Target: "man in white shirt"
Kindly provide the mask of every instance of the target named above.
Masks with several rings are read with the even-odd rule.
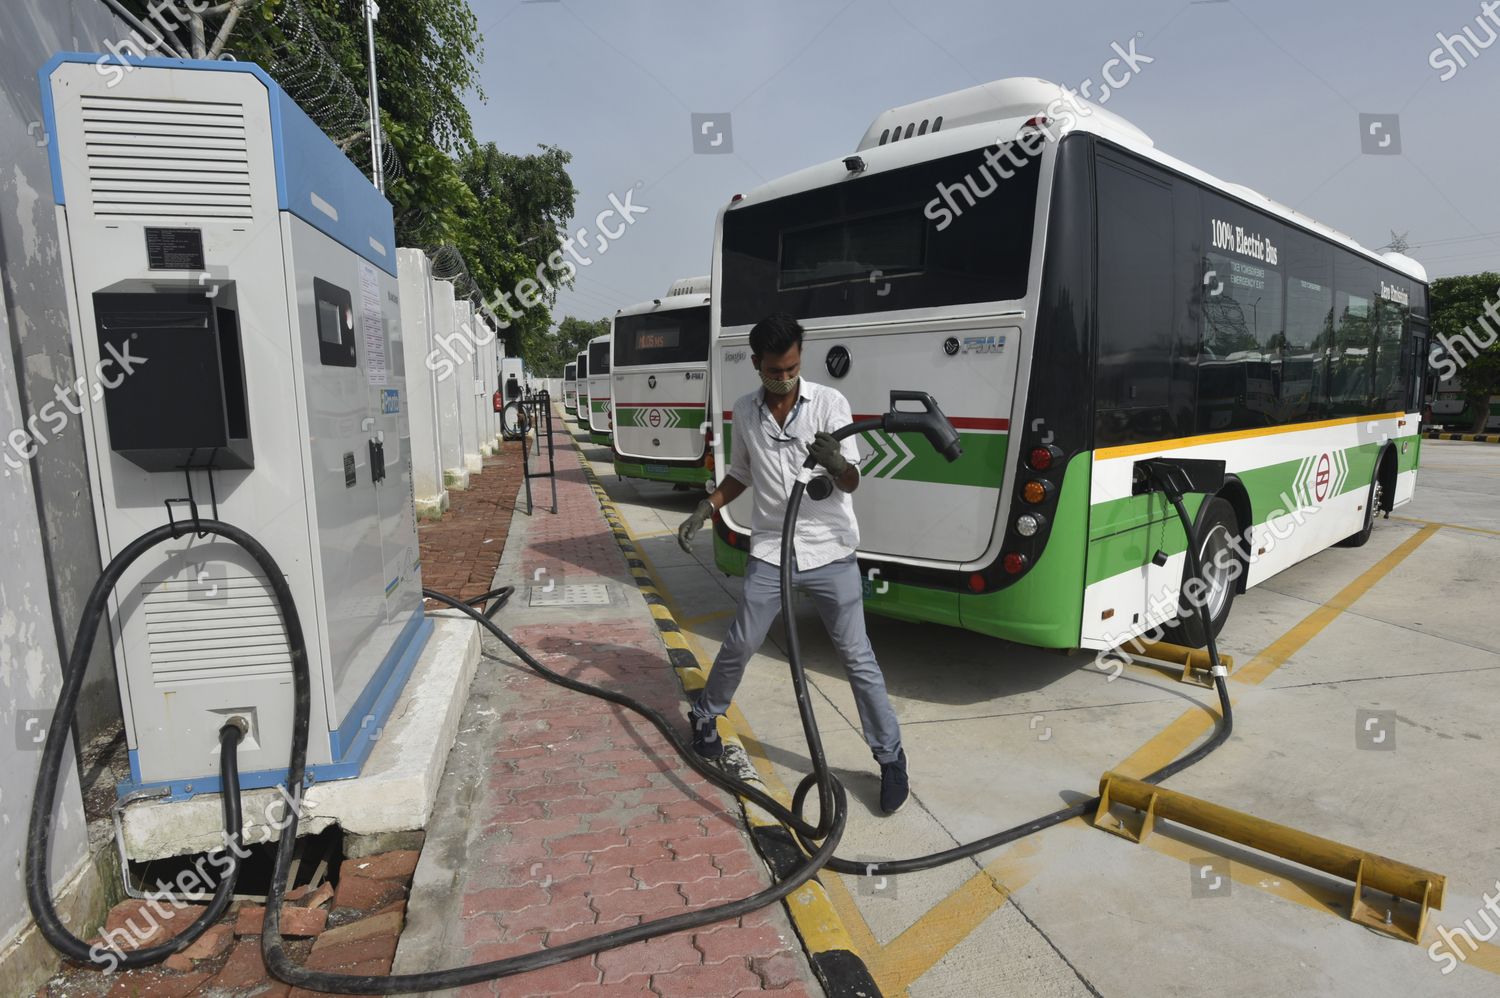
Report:
[[[793,317],[778,313],[759,322],[750,333],[751,357],[763,387],[738,399],[733,406],[731,460],[724,480],[679,528],[679,544],[690,553],[693,537],[714,512],[752,488],[751,546],[740,607],[712,667],[707,683],[691,707],[695,749],[705,758],[718,758],[723,751],[715,720],[727,710],[751,657],[758,651],[780,609],[780,556],[783,518],[794,482],[809,453],[832,482],[832,492],[824,499],[804,497],[793,541],[793,584],[812,597],[845,666],[867,742],[881,768],[881,810],[895,814],[909,797],[909,785],[898,723],[866,632],[861,579],[855,553],[860,539],[850,496],[859,485],[858,450],[852,436],[839,443],[831,433],[852,421],[849,401],[837,390],[800,379],[802,329]]]

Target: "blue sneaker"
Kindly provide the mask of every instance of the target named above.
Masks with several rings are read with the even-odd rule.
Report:
[[[724,750],[723,743],[717,730],[716,717],[701,718],[695,715],[689,715],[693,728],[693,736],[692,745],[695,752],[704,759],[717,760],[722,757]]]
[[[880,804],[883,814],[889,816],[899,811],[908,802],[910,790],[904,749],[899,752],[897,759],[891,762],[881,764],[881,781]]]

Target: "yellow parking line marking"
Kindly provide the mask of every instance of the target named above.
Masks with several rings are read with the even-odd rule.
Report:
[[[1013,892],[1026,885],[1040,869],[1035,857],[1040,848],[1039,839],[1033,837],[1017,843],[924,914],[872,957],[870,969],[883,991],[904,992],[948,953],[966,938],[988,917],[1003,906]]]
[[[1493,536],[1500,536],[1500,530],[1476,527],[1402,516],[1392,516],[1390,519],[1413,524],[1421,524]]]
[[[883,992],[891,995],[902,994],[1038,873],[1030,857],[1041,847],[1037,836],[1012,847],[922,916],[887,945],[878,943],[841,876],[820,875],[830,900]],[[1251,687],[1264,681],[1441,528],[1446,527],[1500,536],[1500,532],[1395,516],[1395,520],[1423,524],[1422,528],[1261,652],[1231,678]],[[1182,753],[1212,726],[1213,718],[1197,710],[1185,713],[1115,769],[1133,775],[1149,772]],[[1242,860],[1230,863],[1236,881],[1305,906],[1343,916],[1348,899],[1339,891],[1263,875]],[[762,780],[777,799],[789,800],[789,794],[738,706],[731,706],[729,716]],[[1190,847],[1161,834],[1146,840],[1150,849],[1186,861],[1205,852],[1202,842]],[[1465,962],[1500,974],[1500,946],[1481,943]],[[679,620],[680,625],[733,614],[728,610]],[[706,673],[707,657],[690,634],[686,636]],[[664,601],[675,610],[675,599],[661,586]],[[639,556],[653,569],[648,555]]]
[[[716,620],[734,616],[737,611],[733,607],[690,616],[677,616],[677,622],[684,627],[695,626]]]
[[[1279,668],[1441,528],[1438,524],[1429,524],[1404,541],[1373,566],[1347,585],[1330,600],[1303,619],[1230,677],[1232,682],[1247,686],[1258,685]],[[1119,772],[1139,778],[1157,769],[1179,756],[1214,726],[1216,716],[1196,709],[1184,713],[1114,769]]]

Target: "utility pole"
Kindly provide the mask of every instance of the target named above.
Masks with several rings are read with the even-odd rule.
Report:
[[[365,11],[367,34],[367,52],[370,117],[369,133],[371,146],[372,181],[377,190],[384,193],[383,146],[379,109],[379,95],[376,71],[376,58],[374,22],[380,12],[377,0],[365,0]]]

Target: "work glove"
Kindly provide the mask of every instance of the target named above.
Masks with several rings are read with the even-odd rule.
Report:
[[[817,432],[809,449],[809,455],[835,478],[839,477],[849,468],[849,463],[842,453],[839,441],[829,432]]]
[[[714,510],[712,503],[706,497],[698,505],[693,513],[678,528],[678,539],[680,547],[687,553],[692,554],[692,543],[702,524],[712,517]]]

